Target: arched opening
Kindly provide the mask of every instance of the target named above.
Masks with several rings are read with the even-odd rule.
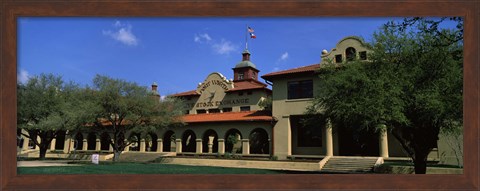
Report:
[[[348,47],[345,52],[347,60],[347,61],[351,61],[356,59],[356,52],[355,48],[351,47]]]
[[[166,132],[163,137],[163,151],[166,152],[174,152],[175,150],[175,133],[172,131],[170,130]]]
[[[202,140],[203,153],[217,153],[218,151],[218,136],[216,132],[214,130],[210,129],[204,133]],[[209,148],[209,144],[211,144],[211,149]]]
[[[109,150],[110,148],[110,141],[111,143],[110,137],[108,133],[104,132],[105,133],[102,133],[100,137],[101,141],[101,150]]]
[[[129,146],[129,150],[132,151],[140,151],[140,134],[136,133],[132,133],[129,138],[130,139],[128,139],[131,144]]]
[[[65,141],[66,132],[64,131],[59,131],[57,135],[55,139],[56,139],[55,144],[55,150],[62,150],[64,149]]]
[[[79,150],[83,150],[83,134],[81,133],[77,133],[74,138],[75,139],[74,144],[74,149]]]
[[[249,137],[250,151],[251,154],[269,154],[270,143],[269,142],[269,137],[267,131],[261,128],[256,128],[251,132]]]
[[[89,133],[87,137],[87,141],[88,147],[87,145],[87,150],[95,150],[96,148],[96,134],[92,132],[93,133]]]
[[[242,153],[242,145],[241,141],[242,137],[240,131],[236,129],[229,129],[225,135],[225,152],[230,153]]]
[[[187,130],[183,133],[182,140],[182,152],[195,152],[196,150],[196,137],[195,133],[191,130]]]
[[[145,139],[146,149],[146,151],[151,152],[156,152],[157,150],[157,141],[158,137],[155,133],[151,132],[152,133],[148,133]]]

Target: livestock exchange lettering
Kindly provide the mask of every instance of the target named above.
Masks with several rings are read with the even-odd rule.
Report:
[[[246,104],[250,103],[249,102],[249,99],[247,98],[245,99],[241,99],[225,100],[221,101],[203,102],[199,102],[195,105],[197,108],[202,107],[216,107],[226,105]]]
[[[226,83],[221,80],[211,80],[203,84],[201,88],[199,93],[203,93],[203,91],[211,85],[215,85],[219,86],[223,89],[225,90],[229,90],[228,86],[227,85]]]

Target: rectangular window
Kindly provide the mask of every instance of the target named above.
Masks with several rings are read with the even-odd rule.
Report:
[[[240,106],[240,111],[250,111],[250,106],[242,106],[241,108]]]
[[[200,109],[202,110],[196,110],[197,115],[198,114],[201,114],[206,113],[206,110]]]
[[[306,120],[308,116],[304,115],[294,115],[290,116],[290,123],[292,130],[296,129],[297,135],[297,146],[300,147],[321,147],[322,145],[322,129],[320,124],[324,124],[325,123],[320,123],[319,124],[317,120]]]
[[[340,54],[336,55],[335,56],[335,62],[338,63],[342,63],[342,55]]]
[[[243,92],[239,92],[238,94],[239,96],[243,96],[244,93]]]
[[[252,95],[252,91],[248,91],[247,94],[248,95]]]
[[[186,114],[190,114],[190,110],[186,110],[185,113]]]
[[[208,109],[209,113],[220,113],[220,109],[209,109],[209,111]]]
[[[242,73],[238,73],[238,80],[240,80],[244,79],[244,74]]]
[[[313,80],[306,80],[302,81],[296,81],[288,82],[288,99],[294,99],[309,98],[313,98]]]
[[[232,108],[224,108],[222,109],[224,113],[227,112],[232,112]]]
[[[360,52],[359,53],[360,59],[363,60],[367,60],[367,52],[366,51],[362,51]]]

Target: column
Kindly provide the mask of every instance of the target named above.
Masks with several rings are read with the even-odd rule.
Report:
[[[145,139],[142,138],[140,141],[140,146],[139,151],[142,152],[146,152],[146,146]]]
[[[95,149],[96,151],[100,151],[101,149],[101,143],[100,139],[96,139]]]
[[[70,138],[69,140],[66,134],[65,137],[64,145],[63,149],[63,153],[69,153],[70,149],[70,141],[71,143]]]
[[[83,151],[87,151],[88,149],[88,141],[85,137],[82,142],[83,142],[82,149]]]
[[[157,152],[163,152],[163,140],[161,139],[157,139]]]
[[[112,152],[113,152],[113,148],[112,144],[109,144],[109,151]],[[111,143],[114,143],[114,141],[115,140],[111,139]]]
[[[196,139],[196,152],[197,154],[201,154],[203,152],[203,148],[202,139]]]
[[[218,153],[220,154],[224,154],[225,152],[225,140],[223,139],[218,139]]]
[[[70,143],[69,147],[69,151],[73,151],[74,149],[75,140],[71,138],[68,138],[68,139]]]
[[[213,142],[215,137],[213,136],[209,136],[208,145],[208,153],[213,153]]]
[[[176,146],[176,153],[182,153],[182,140],[181,139],[177,139],[175,140],[176,144],[175,143]]]
[[[41,143],[41,141],[40,136],[38,136],[36,137],[37,143]],[[40,150],[40,147],[37,145],[35,145],[35,150]]]
[[[23,135],[22,134],[23,142],[22,150],[27,150],[30,148],[28,146],[30,139]]]
[[[245,155],[251,154],[249,152],[250,145],[249,144],[249,139],[244,139],[240,140],[242,141],[242,154]]]
[[[333,156],[333,140],[332,129],[332,125],[330,119],[327,119],[327,121],[326,125],[324,129],[325,129],[325,140],[326,156]]]
[[[124,149],[124,151],[129,151],[130,147],[128,144]],[[127,138],[126,140],[125,138],[124,143],[127,144],[128,142]]]
[[[55,150],[56,140],[56,138],[52,139],[52,140],[50,144],[50,150],[53,150],[51,151]]]
[[[380,157],[387,158],[389,157],[388,144],[387,134],[387,130],[385,125],[382,125],[381,130],[379,132],[379,151]]]

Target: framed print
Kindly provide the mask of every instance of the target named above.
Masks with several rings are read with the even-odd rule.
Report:
[[[412,189],[479,190],[478,168],[479,146],[479,67],[479,27],[480,3],[475,1],[416,1],[412,0],[399,2],[358,1],[304,1],[298,0],[276,1],[95,1],[84,0],[64,1],[19,1],[7,0],[0,3],[1,54],[0,77],[1,92],[0,111],[1,118],[0,129],[0,177],[2,190],[64,190],[68,189],[85,190],[102,190],[123,189],[127,190],[198,189],[308,189]],[[274,18],[294,20],[299,19],[351,18],[416,17],[462,17],[464,25],[463,58],[463,174],[285,174],[266,175],[234,174],[223,175],[213,174],[113,174],[47,175],[19,174],[17,170],[17,152],[15,147],[17,140],[17,83],[19,67],[19,39],[20,19],[31,18],[91,19],[120,18],[148,19],[159,18],[196,18],[200,19],[207,18]],[[222,105],[222,114],[235,110],[250,112],[250,107],[237,107],[239,103],[245,103],[253,100],[232,98],[222,102],[218,97],[235,88],[232,83],[247,78],[257,79],[258,71],[253,63],[249,62],[250,56],[246,42],[241,63],[234,68],[234,80],[229,80],[219,73],[212,73],[206,76],[205,80],[194,87],[196,94],[202,95],[201,102],[192,103],[191,112],[221,113],[215,108],[210,108],[209,105]],[[138,39],[128,33],[128,26],[118,21],[112,26],[126,26],[121,34],[109,29],[103,31],[104,37],[129,45],[137,45]],[[324,141],[330,137],[322,136],[323,132],[315,132],[320,136],[303,138],[296,140],[295,147],[300,154],[309,148],[323,148],[324,144],[315,141]],[[301,99],[313,96],[304,87],[314,83],[307,80],[288,82],[288,89],[297,90],[285,96],[289,99]],[[206,146],[209,139],[201,136],[208,131],[207,127],[201,135],[187,137],[200,143],[200,147],[190,146],[183,148],[191,152],[213,149]],[[146,150],[150,149],[159,151],[171,146],[165,146],[165,137],[153,135],[149,139],[164,140],[155,142],[154,146],[145,146],[143,142],[139,142],[135,149]],[[245,41],[263,37],[254,31],[255,27],[245,26]],[[301,118],[291,117],[290,122],[297,129],[307,128],[296,135],[302,138],[304,132],[310,132],[307,127],[299,126]],[[248,129],[259,134],[274,134],[271,129],[255,124],[261,128]],[[194,35],[195,42],[207,42],[213,38],[201,33]],[[240,151],[247,154],[275,149],[266,145],[256,150],[244,150]],[[267,81],[275,80],[278,73],[265,71],[263,78]],[[253,114],[247,120],[267,121],[272,119]],[[351,52],[359,51],[358,59],[366,58],[366,51],[359,49],[347,49]],[[348,60],[352,58],[347,55],[343,57],[334,55],[333,60]],[[219,143],[228,142],[229,135],[223,141],[221,137],[211,139]],[[234,149],[224,145],[216,145],[215,150]],[[240,139],[238,144],[249,145],[248,139]],[[248,134],[242,131],[236,132],[223,132],[223,134]],[[191,117],[189,122],[194,123],[201,119]],[[177,137],[173,142],[182,144],[182,140]],[[326,55],[333,51],[329,50],[318,54]],[[286,59],[289,54],[282,54],[280,59]],[[239,72],[242,68],[249,68],[245,73]],[[157,84],[153,84],[151,89],[156,91]],[[216,51],[229,51],[227,47]],[[384,151],[380,151],[379,155],[388,155]],[[251,95],[245,91],[243,96]],[[192,74],[181,73],[177,76]],[[332,152],[325,148],[325,153]],[[60,30],[53,28],[49,30]],[[83,145],[90,148],[88,144]]]

